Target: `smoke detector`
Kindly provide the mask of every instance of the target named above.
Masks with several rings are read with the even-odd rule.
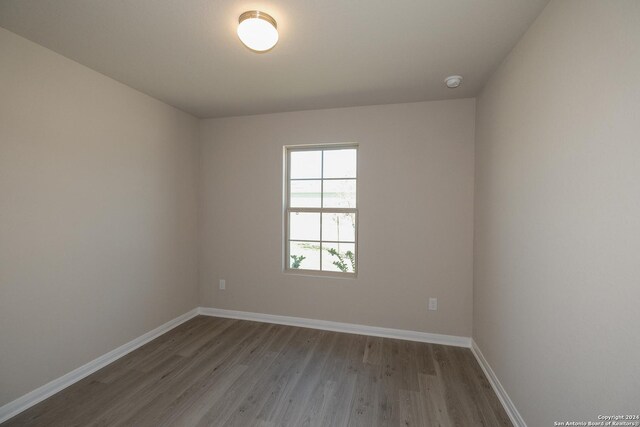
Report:
[[[446,86],[449,88],[456,88],[460,86],[463,80],[462,76],[457,75],[453,75],[448,77],[445,79]]]

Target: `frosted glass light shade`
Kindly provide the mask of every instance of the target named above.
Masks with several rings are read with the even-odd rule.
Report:
[[[240,15],[237,31],[238,36],[243,43],[249,48],[255,51],[262,52],[269,50],[274,47],[278,40],[278,34],[276,21],[268,14],[258,11],[249,11]]]

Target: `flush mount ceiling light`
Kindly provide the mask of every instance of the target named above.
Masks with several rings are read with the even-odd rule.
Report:
[[[263,12],[255,10],[245,12],[240,15],[237,31],[238,36],[243,43],[250,49],[259,52],[267,51],[274,47],[278,40],[277,24],[274,18]]]
[[[444,80],[448,88],[456,88],[460,86],[462,82],[462,76],[457,75],[453,75],[448,77]]]

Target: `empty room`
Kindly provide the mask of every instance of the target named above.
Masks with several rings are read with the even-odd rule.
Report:
[[[640,0],[0,0],[0,426],[320,426],[515,426],[640,426]]]

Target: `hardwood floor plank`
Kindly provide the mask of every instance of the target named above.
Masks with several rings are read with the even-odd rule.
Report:
[[[380,377],[379,373],[381,368],[377,366],[372,366],[364,365],[357,374],[355,388],[352,396],[351,407],[348,424],[350,426],[372,426],[376,425],[375,420],[376,409],[378,400],[377,391],[377,385]]]
[[[435,363],[433,353],[433,344],[416,342],[414,343],[415,347],[417,367],[418,373],[429,375],[436,376]]]
[[[301,414],[297,420],[295,425],[302,426],[323,426],[322,420],[325,413],[333,401],[337,387],[335,381],[321,381],[316,386],[306,405],[302,410]]]
[[[170,411],[166,411],[161,418],[162,422],[155,425],[162,426],[180,426],[184,425],[189,426],[196,425],[209,410],[212,402],[216,402],[223,398],[232,384],[238,380],[247,370],[249,366],[243,365],[235,364],[222,372],[216,379],[204,378],[179,397],[181,403]]]
[[[257,422],[257,415],[269,397],[269,381],[274,380],[281,374],[275,369],[277,361],[288,342],[293,336],[296,330],[289,330],[280,331],[283,339],[278,341],[281,346],[268,346],[265,354],[261,357],[261,361],[255,364],[256,372],[244,377],[233,386],[228,395],[229,401],[223,400],[212,405],[207,415],[199,424],[204,425],[215,423],[219,425],[250,425]]]
[[[190,358],[186,358],[185,364],[169,375],[162,389],[163,393],[158,397],[158,393],[149,393],[145,406],[134,414],[124,425],[170,425],[200,400],[205,399],[210,387],[215,387],[219,383],[224,384],[228,376],[237,373],[233,369],[240,359],[235,357],[242,355],[247,349],[253,340],[260,336],[265,328],[263,324],[251,322],[237,324],[235,328],[228,328],[208,344],[199,348]]]
[[[428,421],[424,413],[424,408],[423,404],[424,396],[419,392],[407,390],[399,390],[400,425],[408,427],[423,426],[431,426],[435,425]]]
[[[463,370],[465,376],[467,388],[469,394],[476,397],[474,400],[476,407],[485,421],[485,425],[510,426],[511,424],[498,399],[475,358],[469,352],[461,351],[457,351],[456,356]]]
[[[311,400],[315,391],[320,385],[324,389],[325,370],[327,367],[327,363],[332,355],[337,342],[337,334],[326,333],[321,336],[317,346],[314,349],[306,369],[302,370],[289,396],[288,402],[285,409],[282,414],[276,415],[272,421],[276,421],[279,425],[300,425],[302,419],[305,415],[306,410],[312,408]]]
[[[444,399],[450,423],[456,426],[463,426],[473,425],[471,420],[468,416],[468,412],[465,403],[463,394],[464,390],[460,383],[461,379],[459,377],[458,368],[449,357],[446,346],[438,346],[434,348],[434,359],[437,364],[438,377],[442,379],[441,383],[443,387],[443,391]]]
[[[469,349],[245,321],[198,316],[4,423],[2,426],[137,426],[236,426],[240,427],[319,426],[511,426],[508,417]]]
[[[164,417],[171,422],[164,425],[195,425],[203,421],[212,425],[224,425],[224,420],[241,402],[246,393],[251,389],[263,370],[267,369],[275,358],[275,353],[268,351],[269,344],[287,331],[281,330],[274,334],[272,325],[262,324],[257,334],[247,339],[247,345],[239,351],[232,354],[231,367],[235,365],[242,366],[243,370],[242,374],[225,385],[218,387],[216,384],[223,380],[214,381],[206,379],[202,380],[202,387],[206,387],[212,383],[218,388],[225,388],[225,392],[219,395],[215,394],[215,390],[211,390],[206,393],[190,406],[185,407],[179,417],[173,416]],[[216,419],[211,419],[212,415]]]
[[[419,378],[425,422],[428,425],[440,426],[444,427],[453,425],[447,410],[446,402],[443,388],[440,377],[436,375],[431,375],[419,374]]]
[[[383,338],[379,337],[367,337],[366,341],[364,354],[363,358],[363,362],[367,364],[380,365],[382,361],[382,346]]]
[[[258,419],[276,423],[279,424],[284,417],[290,404],[294,398],[294,391],[305,371],[310,365],[315,353],[315,349],[319,347],[321,340],[328,334],[323,331],[312,331],[309,335],[304,344],[303,351],[297,352],[294,356],[291,368],[286,370],[280,377],[280,381],[277,384],[279,392],[271,395],[272,398],[268,405],[263,406],[262,410],[258,415]]]
[[[342,334],[350,341],[344,344],[336,358],[334,369],[329,372],[328,380],[336,382],[334,395],[330,397],[331,401],[327,405],[323,411],[321,425],[328,426],[346,426],[349,421],[349,417],[351,409],[351,403],[354,397],[358,373],[364,366],[361,362],[363,354],[363,349],[367,338],[363,336]]]
[[[274,404],[282,398],[282,390],[291,376],[291,372],[296,369],[297,364],[301,358],[305,357],[308,349],[314,342],[314,337],[318,336],[318,331],[313,331],[306,329],[289,329],[293,332],[286,335],[286,339],[280,342],[280,348],[272,345],[270,354],[274,356],[262,374],[257,379],[240,405],[235,407],[233,412],[221,411],[214,405],[206,416],[197,424],[202,426],[209,425],[250,425],[259,421],[270,421],[263,412],[273,410]]]

